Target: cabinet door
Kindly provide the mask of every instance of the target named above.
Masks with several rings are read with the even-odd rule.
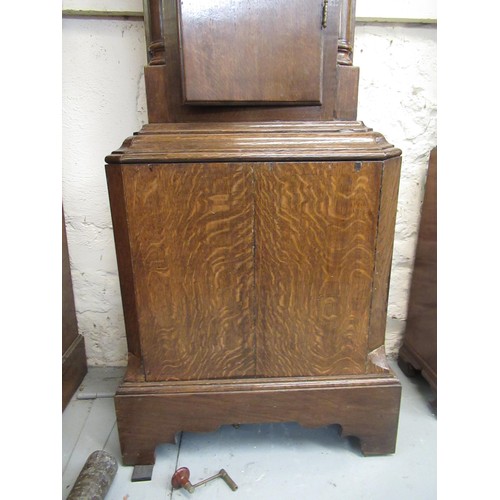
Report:
[[[123,187],[130,239],[130,245],[142,357],[147,381],[245,377],[255,373],[253,322],[254,299],[253,244],[253,193],[252,168],[246,164],[170,164],[162,165],[123,166]]]
[[[363,374],[366,370],[381,182],[381,162],[280,162],[276,163],[224,163],[123,166],[123,180],[142,359],[147,381],[254,377],[273,377]]]
[[[184,101],[193,104],[322,104],[323,55],[323,0],[179,0],[180,44]],[[335,17],[332,12],[332,24]]]
[[[260,165],[256,170],[256,219],[255,223],[256,245],[256,315],[257,375],[269,377],[358,374],[365,373],[373,279],[381,173],[380,163],[359,162],[270,163]]]

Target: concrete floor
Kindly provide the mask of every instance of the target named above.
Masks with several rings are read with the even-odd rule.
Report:
[[[397,448],[395,455],[380,457],[363,457],[354,440],[340,438],[336,426],[317,429],[304,429],[295,423],[281,424],[226,426],[213,433],[203,434],[183,433],[179,435],[177,445],[158,445],[152,481],[131,483],[132,467],[120,466],[106,499],[126,500],[186,499],[192,496],[186,490],[171,490],[170,481],[175,469],[184,465],[190,469],[193,483],[212,475],[224,467],[240,488],[234,493],[219,479],[197,489],[193,495],[197,499],[284,500],[308,499],[317,500],[335,499],[350,500],[431,500],[436,498],[436,436],[437,420],[428,403],[435,397],[429,387],[420,377],[408,379],[392,361],[392,366],[403,386]],[[92,368],[63,414],[63,454],[62,499],[66,498],[87,458],[95,450],[104,449],[120,460],[120,451],[112,396],[124,372],[116,368]]]

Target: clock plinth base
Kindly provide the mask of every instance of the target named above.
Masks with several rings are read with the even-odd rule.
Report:
[[[297,422],[304,427],[321,427],[333,424],[341,424],[343,436],[354,436],[359,439],[362,453],[367,456],[395,453],[401,391],[401,384],[392,374],[377,376],[268,379],[242,379],[184,382],[124,382],[118,390],[115,399],[117,422],[124,465],[138,465],[155,464],[155,446],[164,443],[175,443],[176,434],[182,431],[191,432],[212,432],[227,424],[245,424]]]

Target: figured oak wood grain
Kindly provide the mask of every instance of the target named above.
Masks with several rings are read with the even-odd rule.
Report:
[[[268,163],[256,166],[256,283],[257,307],[256,334],[257,375],[273,377],[286,376],[356,374],[365,373],[366,350],[368,333],[381,172],[381,164],[364,162],[306,163]]]
[[[393,207],[393,192],[382,187],[381,169],[391,161],[377,161],[398,156],[401,152],[360,122],[260,123],[244,124],[148,124],[109,156],[107,169],[129,349],[135,360],[130,379],[164,380],[255,376],[261,368],[263,376],[305,375],[309,356],[314,374],[362,373],[362,355],[366,338],[367,291],[373,283],[360,284],[360,276],[372,276],[380,251],[393,236],[389,223],[377,251],[374,245],[374,229],[380,216],[385,228],[384,209],[379,213],[378,193]],[[296,313],[307,347],[304,361],[299,354],[298,337],[278,337],[276,345],[265,343],[288,307],[291,315],[284,319],[281,336],[290,328]],[[285,359],[289,343],[293,352],[290,360],[267,371],[274,354]],[[269,279],[277,288],[270,312],[266,312],[266,299],[271,295]],[[337,161],[303,161],[304,155],[334,157]],[[255,157],[266,156],[275,159],[292,158],[288,161],[254,162]],[[293,268],[291,274],[282,261],[274,262],[281,251]],[[356,162],[340,162],[345,153],[361,159]],[[286,295],[292,287],[301,293],[292,300]],[[294,256],[292,238],[302,238]],[[311,295],[302,290],[304,283],[317,290]],[[264,349],[263,366],[258,367],[259,349]],[[386,299],[372,302],[382,311]],[[359,287],[362,298],[349,297]],[[356,254],[361,247],[367,256],[359,259]],[[385,264],[378,279],[387,279]],[[371,335],[368,347],[379,347]],[[238,162],[220,162],[228,157],[238,158]],[[352,291],[346,274],[354,276]],[[295,309],[297,297],[301,299],[301,311]],[[384,262],[390,261],[390,250],[384,253]],[[227,343],[229,351],[215,355]],[[314,293],[319,301],[327,301],[320,307],[314,301]],[[339,341],[346,331],[347,342]],[[198,163],[208,157],[214,162]],[[130,164],[135,159],[145,163]],[[171,163],[179,158],[184,163]]]
[[[273,377],[354,374],[374,372],[366,354],[383,344],[387,291],[399,164],[397,159],[382,182],[383,162],[298,162],[124,165],[122,176],[131,254],[134,293],[146,381],[187,380],[257,376]]]
[[[124,168],[123,173],[139,320],[141,332],[141,344],[146,380],[165,380],[254,376],[253,299],[253,215],[252,172],[250,168],[229,164],[172,165],[131,166]]]

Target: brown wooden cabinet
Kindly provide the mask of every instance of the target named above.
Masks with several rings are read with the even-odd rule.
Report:
[[[87,372],[87,363],[83,336],[78,333],[78,327],[75,306],[68,248],[64,212],[63,210],[62,217],[62,409],[64,410],[79,386]]]
[[[353,3],[335,1],[203,1],[150,1],[146,13],[150,58],[146,73],[150,122],[105,159],[129,350],[128,372],[114,399],[124,464],[153,464],[156,444],[174,441],[178,431],[211,431],[223,424],[296,421],[307,427],[341,423],[345,435],[359,436],[364,454],[392,453],[395,448],[401,386],[385,361],[384,343],[387,300],[401,158],[401,152],[355,118],[358,72],[351,66]]]
[[[402,346],[399,352],[398,363],[400,367],[407,376],[414,376],[418,370],[436,392],[437,390],[437,147],[431,151],[429,162],[416,254],[411,286],[406,329]]]

